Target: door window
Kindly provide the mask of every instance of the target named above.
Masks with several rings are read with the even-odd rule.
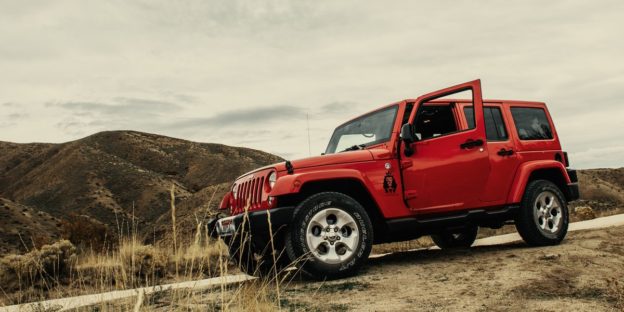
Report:
[[[465,107],[473,107],[473,97],[472,90],[464,90],[455,93],[426,101],[419,107],[414,122],[414,128],[416,137],[420,140],[425,140],[476,128],[473,125],[466,127],[459,122],[458,117],[459,113],[457,103],[464,103]]]
[[[452,109],[450,105],[429,105],[425,104],[419,112],[415,125],[416,136],[421,140],[425,140],[431,138],[440,136],[458,131],[457,124]]]
[[[485,126],[486,132],[486,137],[488,141],[506,141],[508,137],[500,108],[496,107],[484,107]],[[466,119],[467,123],[469,127],[474,128],[474,111],[472,107],[464,107],[464,112]]]

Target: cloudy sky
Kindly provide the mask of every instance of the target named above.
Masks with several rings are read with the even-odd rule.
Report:
[[[547,101],[562,141],[575,167],[624,167],[624,1],[606,1],[201,1],[0,1],[0,140],[18,142],[65,142],[103,130],[132,129],[194,140],[257,148],[289,158],[308,156],[306,114],[309,118],[312,155],[322,153],[334,127],[342,121],[388,103],[481,77],[484,97]]]

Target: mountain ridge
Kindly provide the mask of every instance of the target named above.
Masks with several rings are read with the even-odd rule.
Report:
[[[176,203],[181,214],[191,215],[195,207],[190,207],[190,202],[197,206],[205,196],[206,189],[221,197],[227,187],[239,175],[259,167],[282,161],[280,157],[253,149],[210,143],[201,143],[135,131],[107,131],[94,134],[81,139],[64,143],[22,143],[0,142],[0,197],[21,205],[31,207],[60,219],[64,219],[71,214],[84,215],[106,225],[113,231],[122,224],[130,222],[139,229],[141,235],[154,234],[156,228],[164,228],[159,222],[171,221],[164,217],[170,211],[170,189],[175,185]],[[211,209],[219,203],[212,202]]]

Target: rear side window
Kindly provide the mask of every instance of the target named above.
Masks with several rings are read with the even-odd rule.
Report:
[[[508,137],[500,108],[496,107],[484,107],[485,126],[487,141],[506,141]],[[475,128],[474,111],[472,107],[464,107],[464,112],[468,126],[471,128]]]
[[[544,110],[540,108],[512,107],[511,111],[517,131],[518,135],[521,140],[544,140],[553,138],[551,127]]]

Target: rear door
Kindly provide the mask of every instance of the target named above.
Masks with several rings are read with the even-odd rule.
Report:
[[[484,106],[484,118],[486,134],[486,141],[490,164],[490,171],[487,184],[480,198],[485,205],[492,206],[501,205],[505,203],[507,194],[510,190],[512,181],[518,164],[518,156],[512,139],[511,138],[507,116],[501,103],[486,103]],[[465,121],[469,126],[474,124],[474,111],[472,107],[463,105],[462,110]]]
[[[490,170],[483,115],[483,108],[480,81],[476,80],[420,96],[416,102],[410,120],[414,127],[419,140],[411,145],[415,151],[410,157],[404,155],[405,145],[402,146],[401,163],[404,186],[404,198],[409,208],[417,213],[444,213],[480,206],[479,196],[484,192]],[[463,126],[458,117],[458,101],[445,99],[460,93],[469,93],[469,102],[476,113],[475,124],[472,128]]]

